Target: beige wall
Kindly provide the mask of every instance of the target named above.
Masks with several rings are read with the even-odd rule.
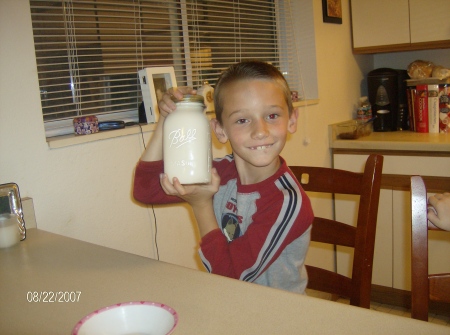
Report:
[[[322,23],[322,1],[313,1],[314,7],[314,21],[319,97],[319,104],[300,108],[300,115],[298,132],[294,135],[284,150],[283,154],[290,164],[305,164],[319,166],[330,166],[331,162],[328,147],[327,125],[352,118],[355,111],[358,100],[362,93],[360,88],[365,86],[364,76],[372,67],[372,56],[356,56],[352,54],[350,17],[348,1],[342,1],[343,9],[343,24]],[[309,140],[310,144],[304,145],[305,140]]]
[[[141,135],[132,135],[50,150],[46,142],[42,122],[37,74],[34,52],[28,0],[0,0],[0,183],[15,182],[19,185],[22,197],[33,197],[37,224],[42,229],[83,240],[150,257],[155,257],[154,231],[154,217],[151,209],[134,202],[131,196],[133,169],[143,149]],[[344,23],[340,25],[322,23],[321,1],[314,2],[315,35],[317,51],[317,65],[320,104],[301,109],[299,131],[290,140],[283,153],[289,164],[306,164],[320,166],[331,166],[326,125],[351,118],[358,98],[365,89],[364,76],[373,65],[373,56],[354,56],[351,51],[349,7],[347,1],[343,1]],[[197,268],[196,252],[198,235],[188,206],[166,206],[155,208],[157,222],[159,255],[162,260]],[[331,204],[327,202],[320,206],[325,213],[331,213]],[[305,139],[311,142],[307,145],[302,144]]]

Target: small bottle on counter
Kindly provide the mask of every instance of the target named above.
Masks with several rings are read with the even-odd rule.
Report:
[[[194,184],[209,183],[211,179],[212,152],[211,141],[211,134],[209,121],[205,114],[205,108],[203,96],[199,95],[185,95],[183,99],[179,101],[174,99],[177,106],[175,111],[167,116],[164,122],[163,131],[163,149],[164,171],[168,176],[169,180],[172,181],[174,177],[178,178],[181,184]]]
[[[364,96],[359,99],[359,106],[357,109],[357,120],[367,121],[372,118],[372,107],[367,96]]]

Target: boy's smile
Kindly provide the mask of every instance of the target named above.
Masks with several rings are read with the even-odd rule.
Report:
[[[271,145],[267,145],[263,146],[252,147],[249,149],[256,150],[263,150],[267,148],[271,147]]]
[[[294,133],[296,129],[297,115],[296,110],[289,117],[289,111],[282,88],[276,81],[270,80],[251,79],[238,81],[223,88],[222,96],[223,100],[222,126],[215,120],[213,127],[219,140],[223,143],[230,141],[240,178],[242,184],[252,184],[263,180],[274,174],[280,166],[279,155],[285,144],[288,133]]]

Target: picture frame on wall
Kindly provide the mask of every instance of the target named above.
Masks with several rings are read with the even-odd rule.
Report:
[[[341,0],[322,0],[323,18],[323,22],[329,23],[342,24],[342,5]]]
[[[154,123],[158,121],[159,115],[158,102],[162,96],[169,88],[177,86],[176,79],[173,67],[150,67],[139,70],[139,79],[145,112],[145,123]]]

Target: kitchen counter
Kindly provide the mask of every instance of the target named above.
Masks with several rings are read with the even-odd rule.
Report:
[[[375,244],[372,283],[372,296],[378,303],[394,303],[405,308],[410,300],[411,280],[411,223],[410,178],[414,175],[421,175],[425,181],[429,195],[450,191],[450,134],[437,134],[419,133],[410,131],[374,132],[354,140],[346,139],[337,139],[336,125],[329,125],[329,137],[333,168],[362,173],[369,154],[373,153],[383,155],[384,159]],[[438,255],[450,253],[450,241],[444,237],[432,234],[429,242],[430,256],[430,273],[446,273],[450,271],[450,262],[442,260]],[[337,194],[334,198],[334,215],[343,222],[356,225],[354,211],[359,199]],[[338,248],[335,256],[338,272],[347,275],[351,274],[351,263],[346,250]]]
[[[0,329],[2,335],[15,334],[70,334],[72,328],[82,317],[99,308],[120,302],[149,300],[164,303],[175,309],[179,315],[179,322],[174,334],[369,334],[449,334],[450,328],[425,322],[282,291],[181,267],[61,236],[36,229],[28,229],[26,240],[8,249],[0,249]],[[80,292],[74,302],[47,302],[39,301],[40,292]]]
[[[450,134],[431,134],[408,131],[378,132],[372,132],[370,135],[351,140],[337,138],[336,127],[337,123],[329,126],[329,134],[330,148],[335,149],[366,150],[408,151],[423,152],[433,152],[445,154],[446,153],[450,155]]]

